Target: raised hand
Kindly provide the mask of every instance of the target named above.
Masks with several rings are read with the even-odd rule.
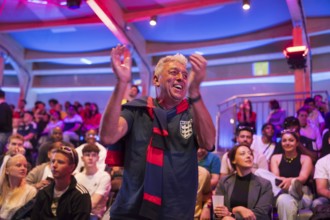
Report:
[[[207,63],[206,59],[201,55],[197,54],[194,54],[189,57],[192,67],[191,72],[189,78],[189,82],[190,86],[189,87],[189,95],[193,95],[197,93],[199,93],[199,89],[200,85],[204,79],[206,75],[206,71]]]
[[[132,62],[131,55],[128,48],[124,45],[119,45],[112,49],[111,54],[111,62],[112,68],[119,81],[128,82],[132,81],[131,80],[131,68]]]

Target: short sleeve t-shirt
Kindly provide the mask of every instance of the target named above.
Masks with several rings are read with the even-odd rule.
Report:
[[[192,115],[189,110],[167,119],[168,131],[169,132],[167,149],[164,150],[164,154],[162,198],[162,206],[159,219],[193,219],[195,206],[198,180],[197,151],[197,143],[193,129],[193,124]],[[127,121],[128,127],[128,133],[123,137],[125,141],[125,155],[123,183],[115,202],[112,206],[110,216],[115,219],[144,219],[138,214],[142,201],[143,191],[146,161],[146,150],[152,134],[152,129],[153,123],[145,108],[139,108],[129,107],[123,109],[121,115]],[[167,110],[168,115],[173,111],[177,109]]]
[[[202,160],[198,162],[198,165],[203,167],[207,169],[211,174],[220,174],[220,158],[215,154],[211,152],[208,152],[208,153]]]

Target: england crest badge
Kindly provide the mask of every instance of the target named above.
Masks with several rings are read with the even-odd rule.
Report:
[[[192,125],[192,119],[188,121],[180,121],[180,133],[183,138],[187,139],[191,136],[193,132]]]

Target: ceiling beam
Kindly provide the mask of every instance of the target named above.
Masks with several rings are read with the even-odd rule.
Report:
[[[13,23],[1,24],[0,27],[0,33],[11,32],[16,32],[33,30],[44,29],[48,29],[62,27],[83,26],[98,25],[103,25],[99,18],[96,16],[93,16],[89,17],[84,17],[76,19],[63,20],[59,20],[43,22],[29,22]]]
[[[110,51],[108,50],[104,50],[91,52],[73,53],[62,53],[46,52],[26,49],[24,59],[28,62],[44,62],[58,60],[66,58],[82,58],[82,57],[86,58],[93,57],[109,57],[110,55]]]
[[[207,41],[198,42],[176,43],[151,42],[148,42],[147,46],[147,50],[148,54],[169,53],[173,51],[184,50],[195,48],[205,48],[222,45],[228,44],[232,44],[246,42],[251,42],[259,40],[273,39],[291,36],[291,24],[287,23],[281,25],[263,30],[251,33],[225,38]]]
[[[17,73],[20,89],[20,98],[22,98],[26,97],[28,93],[31,86],[32,77],[30,69],[31,69],[29,65],[27,65],[24,59],[24,48],[22,47],[9,36],[6,34],[0,34],[0,52],[2,52],[9,61],[9,62]]]
[[[137,64],[140,68],[140,75],[142,82],[143,91],[148,93],[150,87],[152,72],[152,68],[151,61],[148,57],[146,51],[146,44],[145,40],[140,32],[135,28],[133,24],[130,25],[130,30],[126,30],[126,23],[123,17],[123,13],[121,8],[116,1],[100,0],[87,0],[87,3],[95,13],[109,29],[113,33],[122,44],[126,44],[131,46],[132,51],[132,55]]]
[[[191,50],[198,47],[198,50],[203,50],[203,48],[207,48],[217,46],[229,44],[233,44],[247,42],[252,42],[260,40],[272,39],[275,41],[292,38],[292,26],[291,22],[287,22],[267,29],[264,29],[254,32],[236,36],[213,40],[207,41],[197,42],[177,43],[155,42],[147,42],[147,54],[166,54],[171,53],[174,51],[178,51]],[[308,18],[307,29],[310,35],[314,36],[318,34],[323,32],[330,31],[330,17],[324,17],[322,18]]]
[[[278,41],[292,38],[292,27],[289,22],[284,24],[257,32],[247,34],[235,37],[221,39],[210,41],[190,43],[169,43],[147,42],[147,55],[167,54],[178,50],[182,51],[190,49],[191,50],[199,50],[205,48],[224,45],[227,44],[231,44],[248,42],[252,42],[256,40],[263,40],[271,38],[275,41]],[[83,57],[87,58],[91,57],[109,57],[109,50],[104,50],[91,52],[77,53],[60,53],[46,52],[31,50],[26,49],[24,59],[28,62],[46,62],[58,59],[71,58],[81,58]],[[311,37],[316,36],[321,33],[330,32],[330,17],[323,17],[319,18],[308,18],[307,29]]]
[[[240,1],[241,0],[197,0],[199,1],[187,2],[181,4],[177,4],[169,6],[157,8],[155,8],[148,10],[129,12],[124,13],[124,20],[127,22],[133,22],[150,19],[151,15],[152,16],[158,15],[157,16],[174,14],[191,10],[197,9],[214,6],[218,5],[222,5],[232,3],[236,3]]]

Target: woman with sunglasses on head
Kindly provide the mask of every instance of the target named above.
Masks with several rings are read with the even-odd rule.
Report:
[[[36,189],[32,186],[28,185],[25,180],[27,172],[27,161],[24,155],[20,154],[15,155],[5,160],[1,169],[0,176],[0,219],[12,219],[17,210],[18,210],[26,204],[35,197],[36,193]]]
[[[297,150],[299,144],[299,137],[294,130],[283,130],[281,134],[281,142],[284,153],[282,154],[275,154],[271,159],[271,172],[277,176],[277,185],[282,189],[282,193],[277,197],[276,204],[278,213],[280,220],[287,220],[296,219],[298,210],[300,208],[306,208],[310,207],[312,200],[310,191],[308,187],[302,184],[306,184],[311,175],[313,170],[313,166],[311,158],[309,156],[299,153]]]
[[[214,211],[216,219],[238,219],[265,220],[270,219],[269,212],[271,208],[273,197],[271,183],[267,180],[257,176],[252,173],[253,157],[253,153],[249,146],[243,143],[242,143],[235,146],[229,153],[229,158],[232,165],[236,172],[230,175],[222,177],[216,188],[216,194],[220,195],[224,195],[224,205],[215,207]]]

